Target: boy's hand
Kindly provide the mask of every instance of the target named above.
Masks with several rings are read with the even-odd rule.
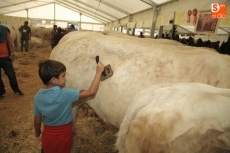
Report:
[[[104,66],[102,62],[99,61],[97,65],[97,69],[96,72],[101,74],[104,70]]]
[[[41,129],[40,131],[36,131],[35,134],[36,137],[39,137],[41,133]]]

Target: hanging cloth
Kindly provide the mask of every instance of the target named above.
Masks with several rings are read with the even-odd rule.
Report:
[[[193,17],[194,15],[193,20],[193,25],[196,25],[197,19],[197,9],[193,9]]]
[[[187,15],[188,13],[188,17],[187,22],[190,23],[190,17],[192,13],[191,9],[190,11],[189,9]]]

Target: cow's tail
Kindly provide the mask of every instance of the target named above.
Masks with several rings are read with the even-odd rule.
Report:
[[[125,148],[125,143],[127,134],[128,136],[129,128],[130,124],[134,118],[135,118],[136,113],[134,113],[132,114],[126,115],[124,119],[123,120],[118,133],[117,134],[117,138],[115,146],[118,151],[119,149],[119,153],[126,153]],[[133,115],[134,117],[132,117]]]

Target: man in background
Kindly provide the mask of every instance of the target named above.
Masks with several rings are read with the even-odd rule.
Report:
[[[145,35],[144,37],[143,32],[140,32],[140,36],[139,34],[138,38],[145,38]]]
[[[8,28],[7,30],[7,27],[0,25],[0,100],[4,98],[6,90],[2,80],[1,69],[3,69],[5,73],[9,80],[10,84],[11,87],[15,94],[22,96],[24,95],[20,90],[18,86],[18,85],[12,62],[14,61],[14,54],[13,43],[10,36],[10,32]]]
[[[61,27],[58,27],[58,31],[59,32],[55,33],[54,37],[53,35],[54,47],[58,44],[60,40],[63,36],[62,30]]]
[[[77,31],[75,28],[75,27],[72,23],[70,26],[70,31],[69,32]]]
[[[25,51],[28,52],[28,44],[30,39],[31,41],[31,30],[29,26],[28,25],[28,21],[25,21],[23,27],[22,25],[19,29],[20,34],[21,32],[21,52],[23,52],[23,45],[25,41]]]
[[[57,25],[55,25],[54,24],[53,29],[50,34],[50,39],[51,37],[50,41],[51,39],[51,44],[52,50],[54,48],[55,44],[54,40],[54,36],[57,32]]]

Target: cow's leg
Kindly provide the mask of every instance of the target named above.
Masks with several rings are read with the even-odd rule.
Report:
[[[73,130],[73,135],[75,132],[74,127],[76,122],[76,118],[78,109],[78,106],[73,106],[72,109],[73,123],[73,128],[72,126]],[[75,141],[73,141],[71,152],[72,153],[77,153],[77,149],[75,145]]]
[[[74,106],[73,108],[72,106],[72,110],[73,122],[73,127],[76,123],[76,119],[77,113],[79,106]]]

